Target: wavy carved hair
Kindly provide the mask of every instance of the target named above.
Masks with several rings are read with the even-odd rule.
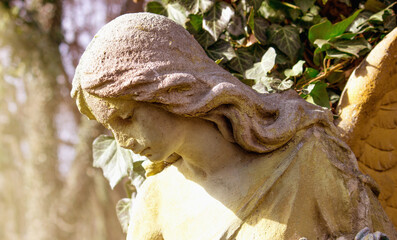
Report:
[[[146,13],[123,15],[104,26],[96,35],[84,53],[77,68],[73,84],[72,96],[76,99],[81,112],[91,118],[95,119],[86,103],[83,92],[102,98],[120,98],[155,104],[174,114],[205,119],[215,123],[224,137],[230,141],[235,142],[246,150],[261,153],[269,152],[278,148],[287,142],[300,130],[317,123],[330,126],[332,119],[329,112],[308,103],[300,98],[292,91],[274,94],[260,94],[242,83],[207,57],[202,48],[188,32],[181,26],[162,16]]]

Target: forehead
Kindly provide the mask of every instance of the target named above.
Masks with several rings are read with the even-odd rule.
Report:
[[[102,98],[86,93],[84,93],[85,100],[89,109],[95,117],[97,121],[105,125],[108,121],[117,116],[123,116],[131,113],[134,109],[136,102],[131,100],[120,99]]]

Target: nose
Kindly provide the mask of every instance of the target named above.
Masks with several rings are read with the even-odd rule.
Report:
[[[133,149],[134,146],[136,141],[133,138],[129,137],[126,135],[112,129],[113,130],[111,130],[116,140],[121,147],[129,149]]]

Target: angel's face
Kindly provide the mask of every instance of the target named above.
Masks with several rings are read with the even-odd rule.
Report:
[[[181,146],[184,140],[184,124],[185,118],[176,115],[168,112],[154,105],[126,100],[105,100],[105,105],[110,106],[111,110],[108,115],[97,120],[112,131],[119,144],[124,148],[131,149],[134,153],[146,156],[149,160],[154,161],[166,160],[171,155]],[[108,111],[108,109],[102,109],[102,111]],[[101,108],[95,111],[101,111]],[[92,112],[96,115],[94,111]]]

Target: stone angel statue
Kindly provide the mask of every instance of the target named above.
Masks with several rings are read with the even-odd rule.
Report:
[[[72,93],[81,112],[90,118],[99,122],[112,131],[120,145],[148,158],[156,165],[161,167],[144,182],[132,207],[127,239],[205,240],[234,239],[353,239],[360,230],[385,233],[390,239],[397,239],[397,234],[373,192],[377,188],[372,179],[359,171],[355,156],[348,146],[342,141],[328,111],[306,102],[293,91],[273,94],[260,94],[245,85],[208,58],[202,48],[184,28],[162,16],[146,13],[123,15],[104,26],[96,35],[83,55],[76,70]]]
[[[391,219],[395,226],[397,226],[397,27],[376,46],[362,63],[352,74],[345,88],[338,108],[340,117],[336,120],[336,124],[340,129],[344,139],[354,152],[358,160],[359,169],[363,172],[371,176],[378,184],[380,188],[380,192],[379,199],[386,212]]]

